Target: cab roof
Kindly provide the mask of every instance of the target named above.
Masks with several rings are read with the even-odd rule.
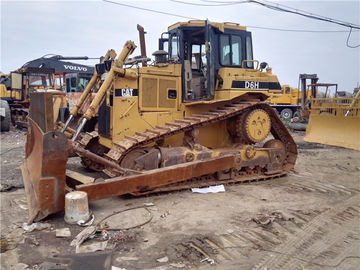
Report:
[[[238,23],[226,22],[221,23],[217,22],[210,22],[210,26],[211,25],[214,27],[219,29],[219,31],[224,32],[225,28],[227,29],[231,29],[238,30],[246,31],[246,27],[239,24]],[[183,22],[178,22],[168,27],[168,31],[174,30],[174,29],[185,26],[188,27],[204,27],[206,23],[206,21],[204,20],[189,20],[191,21]]]

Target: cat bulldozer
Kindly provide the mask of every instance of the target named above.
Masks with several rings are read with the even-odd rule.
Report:
[[[29,208],[29,222],[40,220],[52,213],[64,210],[64,193],[74,190],[87,192],[89,201],[124,194],[140,195],[221,184],[270,179],[285,175],[293,169],[297,155],[297,146],[275,111],[265,101],[270,93],[281,92],[281,87],[276,76],[266,64],[253,59],[251,33],[239,24],[210,22],[206,20],[182,22],[171,25],[159,40],[159,50],[154,53],[155,61],[144,66],[144,57],[128,58],[137,46],[131,41],[127,41],[119,55],[97,64],[95,73],[67,121],[45,130],[39,126],[39,120],[50,105],[51,98],[41,93],[35,93],[31,98],[39,104],[45,104],[43,108],[39,106],[30,112],[26,148],[26,158],[21,166]],[[91,86],[100,81],[101,87],[74,129],[69,128],[70,122],[74,121],[82,102],[90,92]],[[67,159],[77,155],[85,167],[95,172],[95,177],[86,176],[66,169]],[[98,113],[98,128],[91,132],[83,132],[83,125]]]

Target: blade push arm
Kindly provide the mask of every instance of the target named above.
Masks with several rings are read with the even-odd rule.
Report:
[[[97,109],[101,102],[107,90],[109,89],[113,82],[114,76],[117,74],[123,77],[131,78],[135,80],[138,76],[137,72],[129,70],[123,68],[124,63],[132,52],[134,51],[136,47],[135,43],[131,41],[127,41],[117,59],[114,61],[108,74],[102,85],[95,96],[86,112],[81,120],[80,124],[75,133],[71,141],[75,141],[85,124],[90,119],[95,116]]]
[[[91,91],[92,87],[96,84],[98,79],[100,78],[99,74],[95,70],[93,75],[90,81],[79,99],[75,107],[72,109],[71,114],[75,116],[77,115],[78,111],[87,97]],[[112,49],[110,51],[109,49],[104,58],[101,62],[102,63],[103,63],[109,59],[115,59],[116,55],[116,52]]]
[[[91,90],[93,87],[98,81],[100,77],[96,70],[96,68],[92,77],[85,89],[82,93],[76,104],[72,109],[70,113],[70,115],[62,129],[61,132],[64,132],[70,123],[73,118],[77,115],[79,110],[91,92]],[[110,59],[115,59],[116,55],[116,53],[113,49],[109,49],[111,50],[108,50],[105,56],[101,62],[102,63],[107,60]]]

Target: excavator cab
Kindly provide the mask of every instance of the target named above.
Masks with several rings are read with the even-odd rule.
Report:
[[[78,92],[82,92],[91,79],[92,75],[91,74],[83,73],[67,73],[69,74],[65,74],[66,86],[66,93]]]

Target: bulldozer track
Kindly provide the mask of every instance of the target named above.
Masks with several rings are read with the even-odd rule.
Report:
[[[162,126],[157,126],[152,129],[148,129],[144,132],[137,132],[135,135],[126,137],[122,140],[114,145],[106,155],[109,158],[115,161],[120,162],[120,161],[124,155],[133,149],[138,147],[153,143],[164,138],[196,128],[202,127],[234,116],[240,114],[245,109],[251,106],[254,103],[248,102],[246,103],[234,103],[211,111],[193,115],[189,117],[185,117],[184,119],[175,120],[174,122],[167,123]]]
[[[267,112],[271,120],[271,133],[275,139],[279,140],[284,144],[286,157],[283,166],[283,170],[269,174],[265,174],[260,168],[245,168],[240,172],[235,172],[233,179],[219,180],[216,178],[216,174],[205,175],[201,177],[165,186],[159,187],[132,195],[142,195],[152,193],[179,190],[194,187],[199,187],[220,184],[257,181],[280,177],[290,172],[293,168],[295,164],[297,153],[297,147],[291,136],[284,125],[270,106],[257,100],[253,101],[233,102],[225,105],[214,110],[193,115],[150,129],[143,132],[137,132],[132,136],[127,136],[116,144],[103,156],[119,164],[125,155],[136,148],[160,141],[167,137],[194,129],[202,127],[232,118],[246,113],[253,110],[261,109]],[[80,143],[86,145],[95,134],[85,134]],[[112,176],[110,171],[106,169],[106,173]]]
[[[237,116],[253,109],[264,109],[270,116],[272,125],[271,132],[275,138],[283,142],[289,155],[294,154],[295,156],[289,161],[290,163],[295,162],[297,152],[295,143],[285,127],[277,116],[274,110],[269,105],[255,101],[246,101],[242,102],[234,102],[210,111],[197,114],[174,121],[161,126],[157,126],[152,129],[148,129],[144,132],[137,132],[132,136],[127,136],[112,147],[106,155],[110,159],[119,163],[126,153],[138,147],[153,143],[167,137],[193,129],[203,127],[214,123],[220,121],[228,119],[232,117]]]

